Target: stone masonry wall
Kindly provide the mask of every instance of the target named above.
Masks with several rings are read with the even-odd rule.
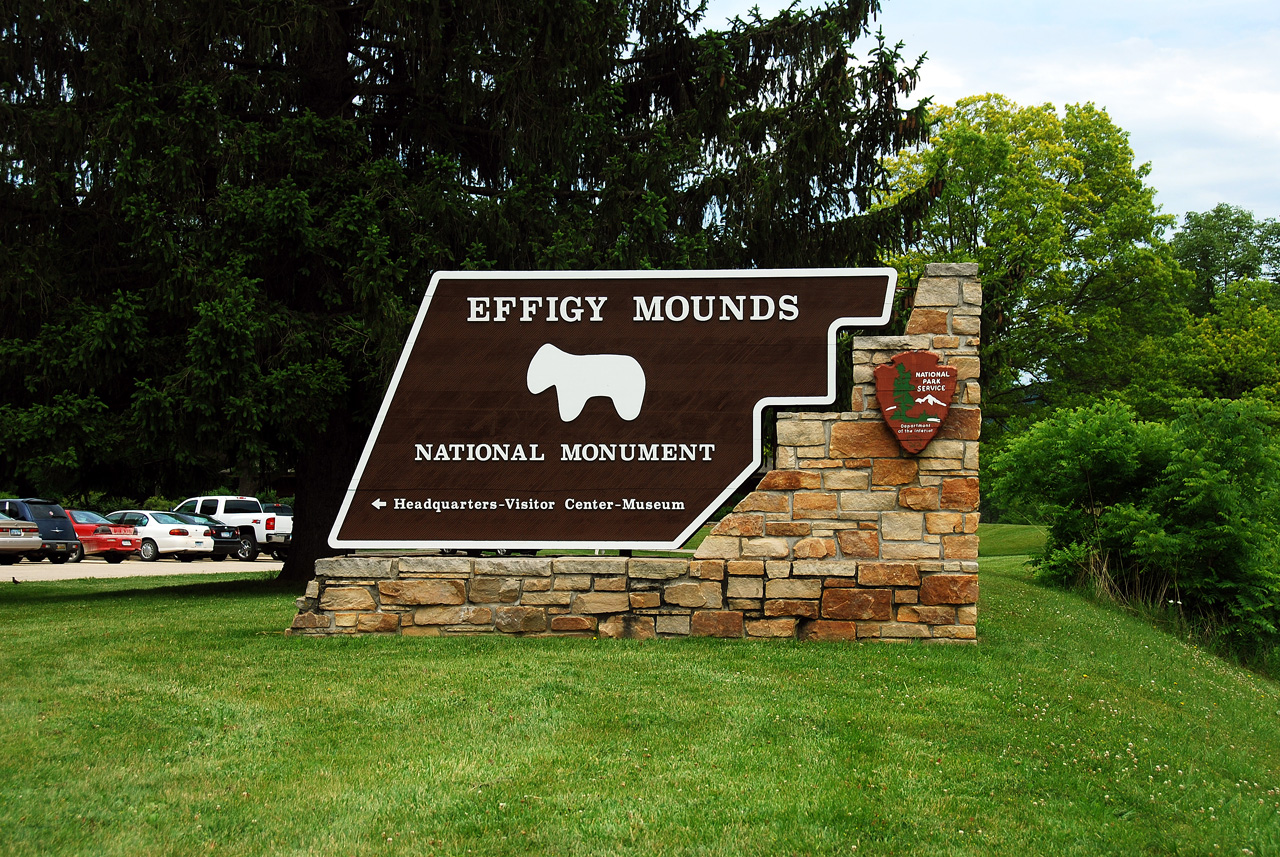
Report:
[[[429,636],[482,633],[579,635],[636,638],[696,636],[837,640],[866,639],[959,642],[976,641],[980,404],[978,352],[981,300],[976,264],[931,264],[919,284],[905,336],[856,337],[854,344],[854,389],[848,411],[779,414],[776,468],[714,528],[691,559],[624,557],[530,557],[490,558],[358,555],[320,560],[290,630],[294,634],[382,633]],[[881,416],[874,390],[873,368],[908,350],[930,350],[959,372],[951,409],[937,437],[918,455],[904,452]]]

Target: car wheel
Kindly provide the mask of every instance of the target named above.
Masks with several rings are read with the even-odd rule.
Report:
[[[118,564],[124,561],[127,555],[123,553],[114,552],[104,554],[104,559],[111,564]]]
[[[156,561],[159,557],[158,548],[154,541],[148,539],[144,539],[140,546],[139,554],[142,561],[151,562]]]
[[[0,565],[12,565],[19,561],[20,557],[13,555],[0,555]]]
[[[211,561],[221,561],[226,560],[227,554],[223,553],[215,553],[210,556]]]
[[[84,552],[83,543],[77,542],[72,548],[68,556],[68,562],[79,562],[84,559],[85,554]]]
[[[178,554],[179,561],[184,562],[190,562],[194,560],[194,555],[185,553],[181,553],[183,554]]]
[[[250,562],[255,561],[259,554],[259,549],[253,535],[241,535],[240,540],[240,545],[236,553],[237,558],[242,561]]]

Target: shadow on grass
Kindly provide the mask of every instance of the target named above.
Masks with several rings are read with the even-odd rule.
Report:
[[[181,583],[165,577],[86,579],[63,581],[34,581],[0,587],[0,606],[27,603],[51,604],[83,602],[90,603],[139,598],[171,601],[175,599],[200,598],[238,598],[248,596],[275,597],[287,596],[291,598],[300,594],[295,583],[279,581],[275,572],[245,572],[228,579],[190,579]]]

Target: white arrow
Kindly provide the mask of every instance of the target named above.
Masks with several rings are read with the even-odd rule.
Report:
[[[387,503],[379,498],[372,501],[371,505],[380,510],[385,507]]]

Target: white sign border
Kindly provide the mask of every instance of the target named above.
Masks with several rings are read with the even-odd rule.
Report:
[[[762,463],[761,415],[764,408],[774,405],[825,405],[834,403],[837,383],[837,330],[842,327],[883,326],[889,321],[897,285],[897,270],[888,268],[841,268],[706,270],[497,271],[436,271],[429,285],[328,538],[331,549],[364,549],[555,550],[607,549],[614,550],[679,550],[747,477],[758,471]],[[826,396],[800,397],[768,397],[758,400],[753,407],[753,461],[703,511],[673,542],[569,540],[532,542],[526,541],[352,540],[338,537],[399,384],[440,280],[565,280],[582,279],[641,280],[649,279],[812,278],[888,276],[889,281],[881,314],[874,317],[842,317],[833,321],[827,330],[828,362],[828,390]]]

